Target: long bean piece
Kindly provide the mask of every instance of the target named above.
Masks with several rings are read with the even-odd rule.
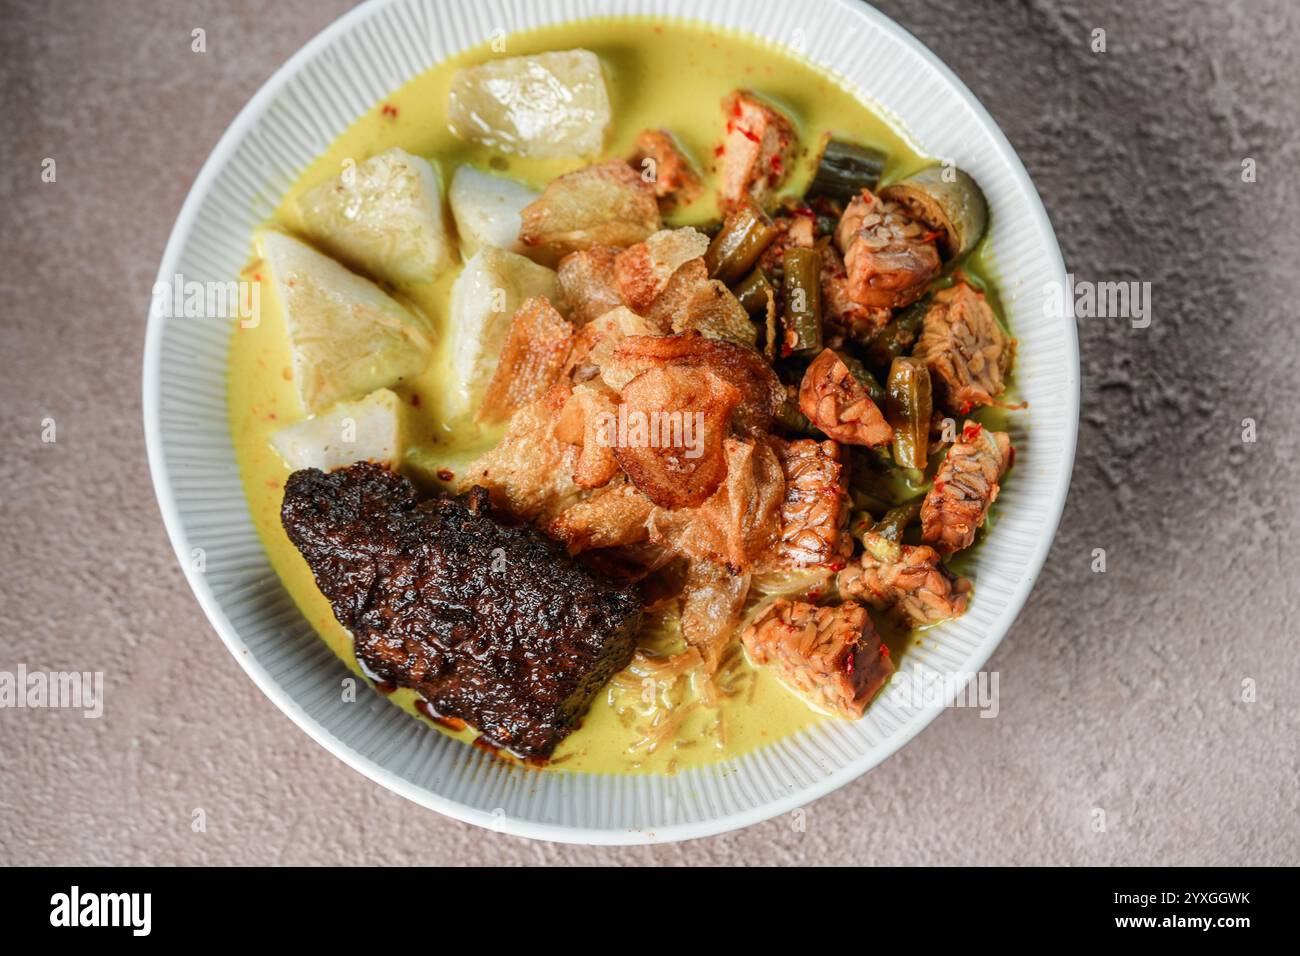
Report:
[[[889,510],[877,522],[868,511],[855,513],[850,524],[850,532],[862,542],[864,549],[879,560],[892,562],[901,559],[901,543],[907,528],[919,520],[923,497],[917,497]]]
[[[780,231],[761,208],[751,200],[741,205],[727,215],[721,229],[712,240],[704,257],[710,276],[730,286],[739,281],[747,275],[763,252]]]
[[[887,369],[895,358],[908,352],[918,338],[931,303],[931,298],[927,295],[892,318],[867,346],[867,357],[872,364],[878,367]]]
[[[807,192],[808,196],[825,196],[846,202],[854,198],[865,188],[873,191],[877,188],[887,160],[886,154],[878,150],[853,143],[826,137],[813,180]]]
[[[815,248],[791,246],[784,250],[783,258],[784,342],[783,354],[809,355],[821,351],[823,347],[821,301],[821,253]]]
[[[907,356],[893,358],[887,382],[887,417],[894,431],[893,454],[896,462],[903,467],[924,470],[927,461],[931,417],[933,409],[931,381],[929,371],[923,360]]]
[[[775,288],[762,268],[756,268],[732,290],[744,309],[752,316],[765,309],[767,305],[769,292],[775,295]]]

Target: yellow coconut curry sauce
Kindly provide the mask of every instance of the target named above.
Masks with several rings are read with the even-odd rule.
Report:
[[[451,80],[457,69],[498,57],[579,48],[595,51],[603,63],[613,117],[603,156],[630,156],[635,135],[646,128],[670,129],[704,174],[706,190],[700,201],[666,216],[666,227],[700,224],[716,217],[711,159],[725,123],[719,101],[735,88],[750,88],[783,107],[798,126],[805,154],[781,193],[801,194],[811,174],[817,140],[824,131],[887,153],[886,184],[930,164],[898,132],[825,73],[757,40],[691,24],[613,18],[527,32],[467,51],[418,76],[374,107],[303,172],[271,219],[277,227],[300,234],[294,201],[306,190],[340,173],[347,161],[358,162],[396,146],[439,166],[444,190],[458,164],[469,164],[540,189],[551,179],[591,160],[544,160],[509,157],[457,138],[448,128],[447,107]],[[689,680],[653,689],[672,710],[648,708],[642,678],[626,672],[598,695],[582,725],[560,744],[548,768],[557,772],[668,772],[738,756],[826,718],[781,685],[770,669],[751,669],[736,642],[716,681],[724,692],[704,701]],[[293,384],[287,332],[271,282],[262,283],[260,322],[253,328],[234,328],[229,355],[229,412],[235,449],[252,516],[272,564],[294,600],[328,645],[359,675],[351,639],[316,586],[308,566],[282,530],[279,512],[289,470],[268,441],[278,429],[307,417]],[[425,373],[393,389],[411,405],[419,427],[403,468],[424,488],[451,487],[470,462],[499,439],[502,430],[446,422],[441,411],[451,363],[445,330],[451,286],[460,270],[459,264],[433,283],[399,288],[395,292],[427,317],[440,345]],[[651,619],[642,641],[667,652],[680,640],[671,620]],[[881,631],[896,659],[918,634]],[[389,699],[419,719],[414,691],[397,690]],[[453,731],[429,721],[430,729],[472,741],[473,730]],[[978,257],[965,268],[982,287]],[[243,278],[261,281],[255,259]]]

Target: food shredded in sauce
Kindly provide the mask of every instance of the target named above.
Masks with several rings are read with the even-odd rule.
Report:
[[[261,322],[232,334],[228,405],[251,512],[280,578],[335,653],[367,677],[343,618],[279,521],[289,474],[341,470],[360,460],[403,474],[424,495],[467,494],[504,527],[526,525],[562,546],[593,580],[634,591],[645,610],[633,651],[612,677],[591,678],[572,657],[552,663],[581,713],[530,729],[528,717],[551,712],[507,677],[508,642],[556,647],[544,609],[509,633],[492,631],[490,607],[473,609],[492,716],[473,694],[439,695],[436,675],[457,660],[444,638],[404,631],[430,666],[413,675],[398,665],[375,686],[442,732],[555,772],[667,772],[735,757],[821,720],[858,719],[905,654],[922,654],[914,630],[964,613],[975,593],[960,569],[1011,470],[1014,351],[984,259],[987,207],[975,179],[925,159],[856,97],[818,69],[751,38],[682,23],[618,19],[566,25],[511,37],[506,57],[478,47],[433,68],[384,100],[309,167],[256,238],[247,275],[267,286]],[[517,749],[509,739],[546,739],[540,750]]]

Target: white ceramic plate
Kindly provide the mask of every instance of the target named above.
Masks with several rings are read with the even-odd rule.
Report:
[[[968,675],[979,670],[1007,631],[1031,589],[1054,535],[1067,491],[1078,427],[1078,352],[1073,322],[1044,314],[1043,288],[1065,279],[1061,256],[1047,216],[1019,159],[986,111],[946,67],[910,35],[872,8],[845,0],[728,0],[701,4],[687,0],[450,0],[378,0],[354,10],[321,33],[274,75],[233,122],[205,164],[180,213],[163,257],[158,280],[231,281],[245,263],[251,233],[306,165],[377,101],[448,55],[490,39],[494,29],[518,30],[605,15],[681,16],[743,30],[790,48],[841,77],[843,83],[905,130],[927,155],[953,159],[982,185],[991,204],[993,257],[1011,328],[1019,339],[1018,382],[1030,409],[1017,415],[1017,464],[1000,500],[999,520],[976,553],[970,572],[978,589],[967,615],[928,634],[935,649],[905,655],[900,671]],[[463,821],[520,836],[581,843],[647,843],[701,837],[752,824],[810,802],[866,772],[915,736],[945,705],[880,697],[860,722],[826,722],[734,761],[664,777],[522,772],[432,730],[372,693],[345,704],[338,689],[347,671],[301,616],[271,568],[254,531],[239,479],[227,421],[226,366],[230,326],[210,321],[165,318],[157,308],[150,315],[144,361],[144,418],[152,476],[168,532],[192,588],[217,632],[257,685],[310,736],[362,774],[420,804]]]

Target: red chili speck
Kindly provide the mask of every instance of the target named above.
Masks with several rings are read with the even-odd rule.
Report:
[[[396,117],[398,114],[398,108],[391,104],[385,103],[380,111],[382,115],[390,117]]]
[[[961,406],[959,410],[962,415],[966,414],[970,412],[974,404],[970,401],[965,401]]]
[[[721,157],[725,152],[725,146],[722,144],[720,144],[715,147],[713,151],[713,155],[717,157]]]
[[[972,423],[965,426],[962,436],[964,441],[971,442],[979,438],[982,432],[982,426],[977,423]]]
[[[941,480],[936,480],[934,483],[934,490],[939,493],[943,493],[946,487],[945,483]]]

